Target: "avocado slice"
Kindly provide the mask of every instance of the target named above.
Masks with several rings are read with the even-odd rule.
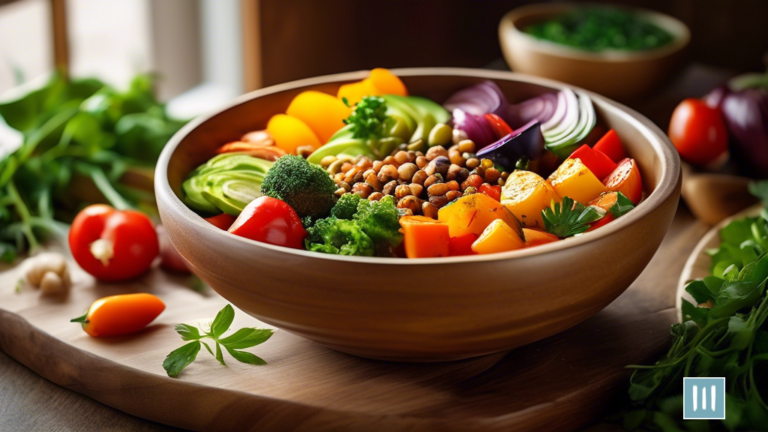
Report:
[[[440,105],[428,99],[417,96],[408,96],[407,99],[410,104],[420,111],[431,114],[436,123],[447,123],[450,121],[451,117],[450,113]]]

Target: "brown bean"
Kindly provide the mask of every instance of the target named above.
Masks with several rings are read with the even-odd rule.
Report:
[[[380,192],[375,192],[370,195],[369,195],[368,199],[371,201],[377,201],[381,200],[384,196],[385,195]]]
[[[417,172],[419,168],[415,164],[410,162],[406,162],[398,167],[398,171],[399,179],[403,180],[409,183],[413,177],[413,175]]]
[[[435,195],[437,196],[430,196],[429,198],[429,202],[438,208],[442,208],[444,206],[449,202],[448,198],[444,195],[439,196]]]
[[[450,160],[452,164],[455,164],[460,166],[465,165],[466,161],[462,156],[460,152],[456,151],[452,151],[449,155]]]
[[[497,169],[492,167],[485,170],[485,179],[487,182],[492,184],[496,182],[501,178],[501,174]]]
[[[460,129],[453,129],[452,138],[453,143],[456,144],[468,139],[467,133]]]
[[[466,181],[468,185],[476,188],[480,186],[483,182],[483,178],[477,175],[470,175],[467,179]]]
[[[447,198],[449,202],[454,200],[462,196],[464,194],[460,191],[456,190],[451,190],[446,194],[446,198]]]
[[[392,164],[387,164],[382,167],[378,174],[378,178],[383,184],[392,180],[398,180],[399,176],[397,168]]]
[[[359,171],[357,171],[352,180],[354,183],[363,182],[364,178],[362,169],[361,167]]]
[[[372,165],[372,169],[374,169],[374,171],[378,173],[380,170],[384,165],[385,164],[381,161],[377,160],[375,161],[374,161]]]
[[[395,191],[395,190],[398,185],[397,181],[393,180],[385,184],[382,189],[382,193],[385,195],[394,195]]]
[[[421,200],[416,197],[412,195],[409,195],[399,200],[397,204],[397,208],[406,209],[410,209],[414,214],[418,214],[421,210]]]
[[[470,169],[471,170],[477,168],[480,164],[480,160],[476,158],[472,157],[474,158],[469,158],[467,159],[465,164],[466,168]]]
[[[342,181],[340,182],[339,182],[338,186],[344,188],[348,193],[351,189],[351,185],[349,183]]]
[[[485,173],[485,169],[481,166],[478,166],[478,167],[471,171],[470,174],[471,175],[477,175],[483,178],[484,178]]]
[[[397,152],[394,156],[395,161],[400,165],[401,165],[409,161],[407,152],[402,150]]]
[[[425,169],[426,173],[430,175],[437,174],[446,175],[451,164],[450,160],[444,156],[438,156],[429,163]]]
[[[450,181],[458,179],[458,175],[463,168],[461,166],[454,164],[452,164],[449,168],[447,173],[446,176],[446,180]]]
[[[486,169],[489,169],[494,167],[494,164],[492,160],[485,158],[481,160],[481,166]]]
[[[437,219],[438,215],[438,212],[439,208],[433,204],[432,204],[428,202],[424,202],[422,205],[422,211],[423,215],[434,219]]]
[[[458,182],[454,180],[455,181],[450,181],[447,183],[446,184],[450,190],[455,191],[459,190],[460,188],[460,186]]]
[[[502,178],[499,178],[497,182],[498,185],[500,186],[504,186],[506,182],[506,180]]]
[[[509,177],[510,173],[506,171],[503,171],[501,174],[501,178],[505,180]]]
[[[413,163],[418,155],[417,152],[413,151],[409,151],[407,152],[408,156],[408,162],[412,162]]]
[[[472,141],[467,139],[458,143],[458,150],[462,153],[474,153],[476,149],[475,143]]]
[[[337,184],[343,181],[344,181],[345,175],[345,174],[340,172],[334,175],[334,180]]]
[[[438,182],[438,178],[434,175],[431,175],[424,181],[423,186],[427,188]]]
[[[371,186],[366,183],[359,182],[361,183],[356,183],[352,188],[352,193],[353,193],[357,194],[363,198],[368,198],[369,195],[373,192]]]
[[[477,188],[472,186],[465,187],[463,195],[468,196],[466,195],[471,195],[477,193]]]
[[[331,164],[337,160],[336,156],[330,155],[322,158],[320,162],[321,167],[325,168],[327,169]]]
[[[424,187],[420,184],[415,183],[411,183],[409,186],[411,191],[411,194],[418,197],[422,194]]]
[[[343,188],[339,188],[334,192],[335,196],[340,197],[346,193],[348,192]]]
[[[469,176],[469,170],[465,168],[463,168],[459,171],[458,175],[458,179],[456,180],[462,181],[466,180]]]
[[[426,158],[430,161],[431,161],[441,156],[446,157],[448,156],[448,152],[444,147],[440,146],[436,146],[429,148],[429,149],[426,154]]]
[[[422,156],[417,156],[415,162],[418,167],[422,169],[428,165],[429,161],[425,156],[421,155]]]
[[[423,170],[418,170],[413,176],[411,180],[413,183],[422,184],[426,181],[425,180],[430,176]]]
[[[428,187],[428,194],[431,196],[435,196],[444,195],[450,190],[447,184],[445,183],[436,183]]]
[[[389,165],[397,163],[396,162],[393,156],[392,157],[391,155],[386,157],[381,161],[383,161],[385,165]]]
[[[369,168],[372,166],[372,162],[369,158],[365,157],[364,157],[356,163],[356,165],[365,169]]]
[[[351,162],[347,161],[346,161],[342,164],[341,168],[341,172],[348,172],[354,166]]]
[[[365,182],[371,186],[375,191],[381,191],[383,186],[382,184],[377,177],[376,173],[371,170],[368,171],[370,171],[366,177],[365,175]]]
[[[411,195],[411,190],[409,186],[404,184],[402,184],[397,186],[395,192],[395,196],[397,199],[401,199],[407,196]]]

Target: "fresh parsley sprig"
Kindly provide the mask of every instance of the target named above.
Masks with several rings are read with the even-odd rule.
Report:
[[[621,192],[617,192],[617,200],[615,204],[611,207],[609,211],[614,217],[618,218],[624,215],[630,211],[635,208],[635,204]]]
[[[352,125],[353,138],[360,138],[365,139],[372,138],[377,139],[383,137],[385,123],[388,118],[386,114],[387,107],[385,99],[375,96],[364,96],[362,100],[355,105],[353,111],[348,118],[342,121],[348,125]],[[350,106],[345,97],[342,101],[348,106]]]
[[[585,207],[583,204],[576,202],[569,197],[564,197],[560,203],[556,203],[552,200],[551,206],[542,210],[542,216],[546,231],[557,236],[562,239],[586,232],[589,228],[589,224],[598,220],[604,217],[594,207],[590,206]]]
[[[175,328],[183,340],[191,342],[171,352],[162,363],[169,377],[177,377],[181,371],[195,360],[202,346],[223,365],[226,366],[223,356],[222,346],[233,358],[243,363],[258,365],[263,365],[267,362],[252,353],[241,350],[258,345],[268,340],[274,332],[269,329],[243,328],[228,336],[223,337],[233,322],[235,313],[232,305],[227,305],[217,314],[210,326],[210,331],[201,334],[197,327],[186,324],[178,324]],[[210,339],[215,342],[215,354],[207,342],[202,339]]]

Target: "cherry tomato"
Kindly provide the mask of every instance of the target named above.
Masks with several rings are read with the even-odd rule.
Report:
[[[492,113],[484,114],[484,117],[492,129],[496,139],[499,139],[513,132],[510,126],[501,118],[497,115]]]
[[[643,187],[641,175],[638,167],[634,159],[626,158],[619,163],[617,167],[603,182],[605,187],[610,191],[615,191],[623,193],[633,204],[638,204],[642,198]]]
[[[103,298],[94,302],[85,315],[71,320],[71,322],[77,322],[81,323],[84,331],[92,337],[103,337],[124,335],[137,332],[143,329],[162,313],[166,306],[159,298],[153,295],[144,293],[117,295]]]
[[[82,210],[73,221],[69,235],[69,245],[75,261],[87,272],[100,280],[109,281],[118,281],[130,279],[147,271],[158,254],[159,250],[158,238],[152,223],[146,215],[136,211],[119,211],[107,205],[98,204],[89,206]]]
[[[612,128],[596,143],[593,149],[601,152],[610,158],[613,162],[617,163],[627,157],[626,153],[618,135]]]
[[[493,186],[487,183],[483,183],[478,189],[478,192],[482,193],[497,201],[500,201],[501,195],[501,186],[497,185]]]
[[[704,101],[689,98],[681,102],[676,108],[671,117],[668,135],[682,158],[693,164],[700,165],[706,165],[714,161],[727,151],[728,139],[726,127],[720,111],[707,106]]]
[[[473,233],[469,233],[464,235],[450,238],[449,245],[449,256],[458,256],[473,255],[477,254],[472,250],[472,245],[479,236]]]
[[[215,216],[204,219],[218,228],[224,230],[228,230],[236,220],[236,217],[225,213]]]
[[[598,220],[590,224],[590,229],[589,227],[588,231],[593,231],[603,226],[616,219],[614,215],[611,213],[607,213],[605,216]]]
[[[275,245],[299,249],[303,249],[307,232],[303,227],[300,219],[296,212],[286,203],[280,200],[262,195],[247,205],[228,230],[232,234]]]

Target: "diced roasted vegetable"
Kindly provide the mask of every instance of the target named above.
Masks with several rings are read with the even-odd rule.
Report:
[[[468,234],[480,235],[491,222],[498,219],[502,220],[509,226],[518,231],[522,238],[522,226],[516,217],[501,203],[483,194],[478,193],[459,198],[452,203],[440,209],[438,213],[438,220],[449,225],[450,237],[457,237]]]
[[[558,196],[563,197],[567,196],[580,203],[585,204],[597,197],[602,193],[606,191],[606,188],[600,180],[593,174],[581,160],[577,159],[566,159],[555,172],[549,176],[548,181]]]
[[[531,227],[544,228],[541,212],[553,202],[560,202],[560,198],[549,183],[537,174],[530,171],[517,170],[508,177],[501,193],[501,203],[505,205],[525,227]]]
[[[486,254],[510,251],[525,247],[525,238],[522,230],[518,229],[514,229],[500,219],[496,219],[488,225],[477,240],[472,244],[472,250],[479,254]]]
[[[424,258],[448,256],[450,253],[450,244],[449,229],[447,224],[439,222],[431,218],[423,216],[405,216],[400,219],[400,223],[402,227],[404,238],[405,251],[408,258]]]

